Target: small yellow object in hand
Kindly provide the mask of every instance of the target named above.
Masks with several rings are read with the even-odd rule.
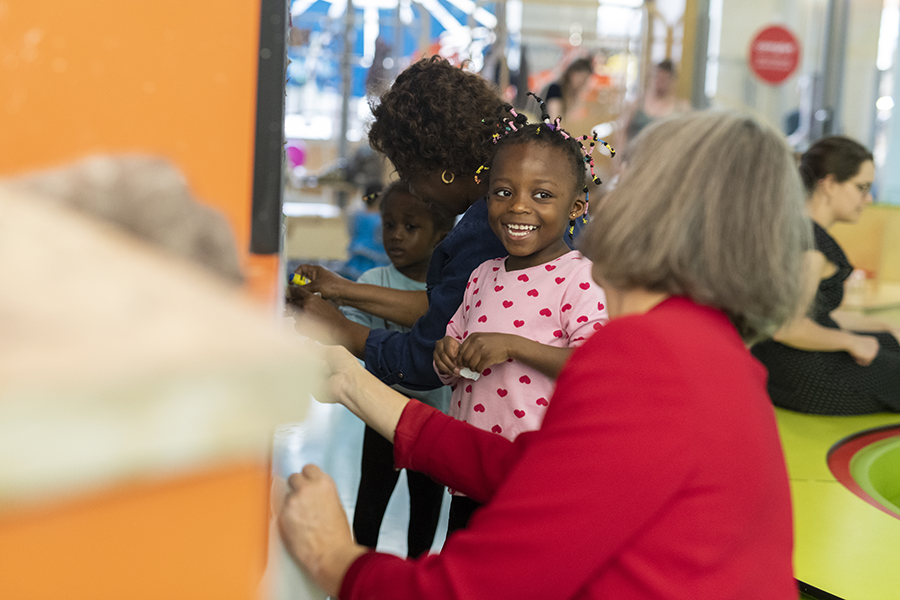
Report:
[[[302,286],[310,283],[309,279],[302,275],[297,273],[294,273],[291,279],[291,283]]]

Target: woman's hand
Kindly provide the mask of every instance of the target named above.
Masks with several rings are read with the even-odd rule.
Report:
[[[866,366],[870,365],[877,355],[880,348],[879,340],[873,336],[863,335],[858,335],[854,334],[853,342],[847,351],[853,357],[856,362],[862,366]]]
[[[290,491],[286,497],[278,517],[279,529],[287,551],[302,569],[328,594],[336,597],[347,570],[356,559],[366,552],[366,548],[355,543],[334,480],[314,465],[306,465],[300,473],[292,474],[288,480]]]
[[[513,357],[512,353],[516,343],[523,338],[519,336],[507,334],[477,332],[467,337],[459,348],[458,355],[456,361],[459,366],[468,368],[476,372],[480,373],[492,365],[501,363]]]
[[[343,292],[346,286],[355,283],[321,266],[304,264],[295,269],[294,273],[299,274],[305,277],[309,280],[308,284],[301,286],[290,286],[291,288],[298,287],[306,291],[320,294],[324,299],[333,301],[342,304]]]
[[[362,392],[359,386],[358,377],[368,373],[356,358],[351,353],[341,346],[330,346],[321,348],[322,357],[327,365],[325,387],[325,396],[322,401],[328,403],[338,403],[350,408],[352,400]]]
[[[449,376],[459,376],[459,370],[460,366],[457,363],[458,350],[460,346],[459,342],[451,336],[447,336],[442,339],[437,341],[435,346],[434,357],[435,366],[439,373]]]

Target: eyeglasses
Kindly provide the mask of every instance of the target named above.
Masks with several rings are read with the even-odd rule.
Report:
[[[872,185],[871,183],[862,184],[854,183],[855,187],[857,188],[861,195],[867,195],[870,193]]]

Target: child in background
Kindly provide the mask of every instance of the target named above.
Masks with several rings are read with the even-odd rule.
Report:
[[[442,380],[453,387],[450,415],[512,440],[522,432],[539,429],[557,376],[573,349],[608,321],[604,292],[591,278],[592,263],[576,250],[569,250],[564,237],[577,220],[587,214],[585,163],[591,160],[581,143],[560,129],[558,118],[556,123],[510,124],[510,132],[500,137],[489,173],[488,216],[491,227],[510,255],[486,261],[471,274],[463,302],[447,326],[447,336],[437,343],[434,356],[435,366]],[[465,527],[478,504],[466,497],[453,494],[448,533]]]
[[[382,242],[381,225],[381,217],[378,200],[381,185],[368,186],[362,199],[362,206],[354,207],[347,216],[347,224],[350,241],[348,245],[348,259],[340,269],[340,274],[352,280],[357,280],[365,272],[371,269],[390,264]]]
[[[426,273],[433,250],[454,225],[452,217],[430,210],[427,204],[410,194],[407,183],[397,181],[390,185],[380,197],[383,245],[393,264],[368,270],[360,276],[358,282],[402,290],[424,290]],[[353,532],[358,543],[375,549],[385,511],[399,477],[399,471],[394,469],[393,445],[367,425],[364,435],[360,482],[353,521]],[[406,471],[410,498],[410,518],[408,532],[408,557],[416,557],[430,549],[438,523],[444,487],[420,473]],[[342,307],[339,311],[327,301],[312,294],[305,294],[304,312],[312,313],[328,330],[333,339],[320,341],[344,344],[349,329],[358,328],[408,331],[403,327],[350,307]],[[426,392],[414,392],[395,384],[398,391],[447,413],[451,390],[446,386]]]

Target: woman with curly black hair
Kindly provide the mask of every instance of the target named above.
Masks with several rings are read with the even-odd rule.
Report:
[[[436,341],[444,337],[446,326],[461,301],[469,275],[483,261],[506,255],[506,251],[489,226],[484,198],[488,182],[478,168],[490,160],[494,149],[492,136],[502,118],[511,118],[508,107],[485,79],[436,56],[418,61],[402,72],[381,99],[371,101],[375,119],[369,133],[370,145],[390,159],[398,175],[410,185],[410,190],[433,210],[455,216],[465,213],[444,241],[434,251],[427,274],[427,292],[406,292],[351,282],[319,266],[301,265],[296,271],[311,281],[305,287],[291,286],[291,303],[301,309],[312,301],[312,293],[411,328],[407,333],[375,329],[364,336],[351,332],[338,336],[351,352],[365,361],[367,369],[388,384],[399,384],[415,390],[434,389],[442,385],[431,363]]]

